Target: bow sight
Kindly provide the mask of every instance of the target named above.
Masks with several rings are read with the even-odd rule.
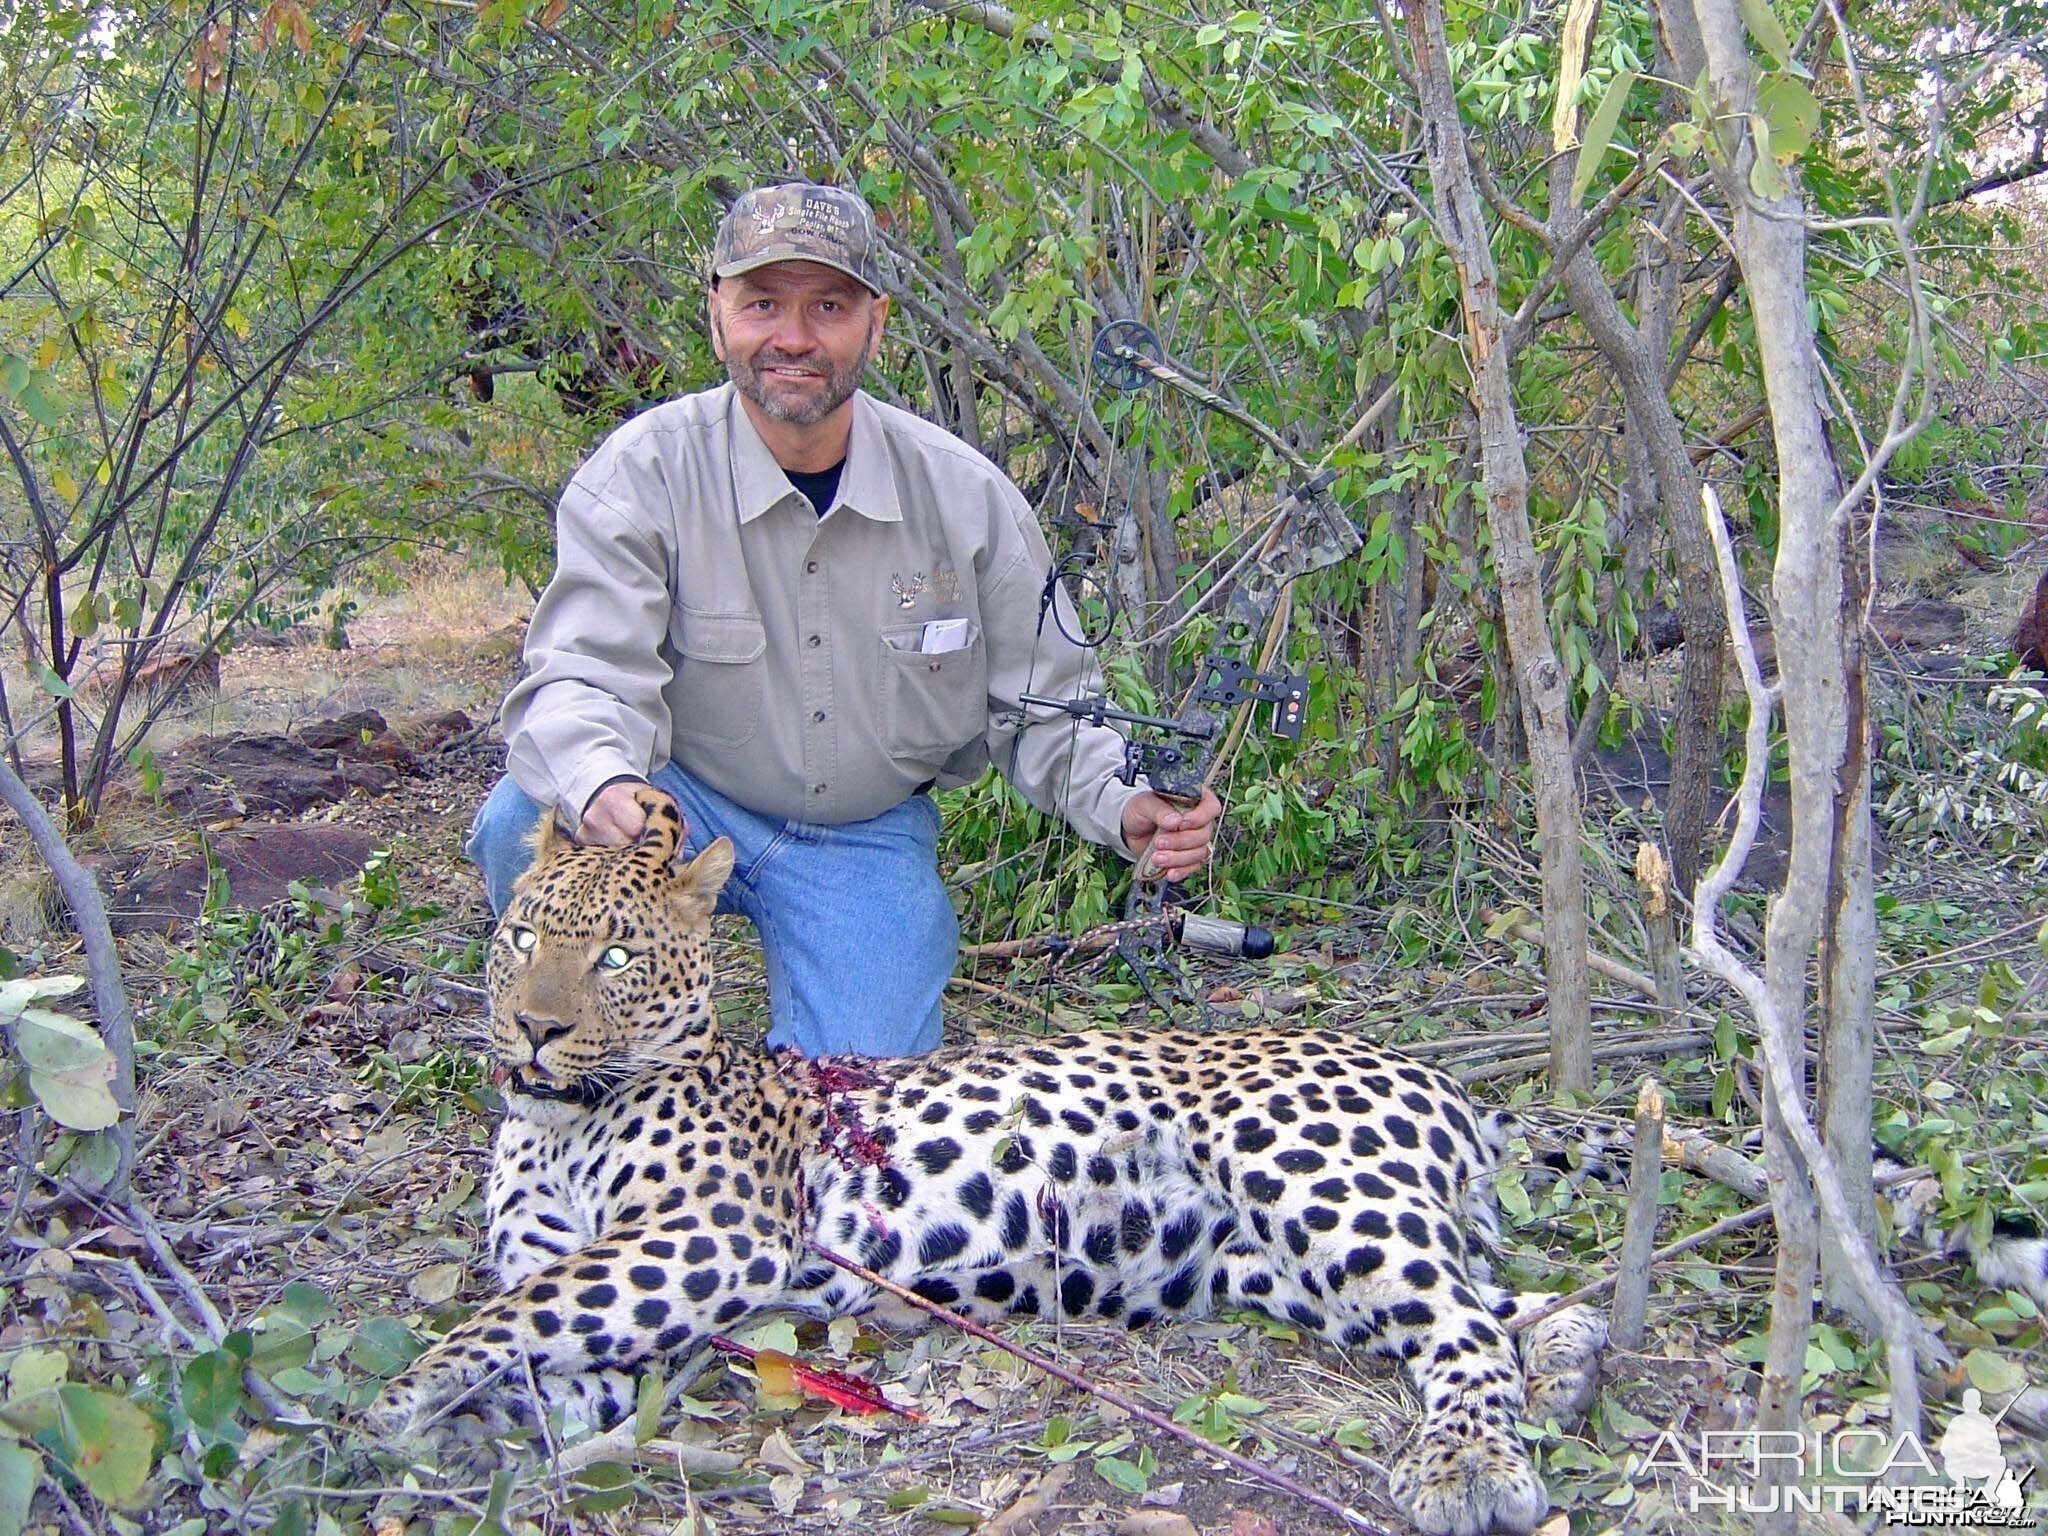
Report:
[[[1338,472],[1309,464],[1278,432],[1166,362],[1157,334],[1137,320],[1116,320],[1099,329],[1090,352],[1093,375],[1119,392],[1134,393],[1161,384],[1244,426],[1297,474],[1255,549],[1236,571],[1216,636],[1202,661],[1196,685],[1173,718],[1118,710],[1099,694],[1065,701],[1026,694],[1022,701],[1097,724],[1112,721],[1168,735],[1174,741],[1129,741],[1120,778],[1129,785],[1142,773],[1161,796],[1188,806],[1201,800],[1234,712],[1258,702],[1272,702],[1271,730],[1287,740],[1299,739],[1307,705],[1308,679],[1304,673],[1262,670],[1243,653],[1258,644],[1268,658],[1277,648],[1283,595],[1295,577],[1348,559],[1361,546],[1359,531],[1326,494]],[[1150,973],[1167,968],[1164,944],[1168,932],[1200,947],[1260,959],[1273,951],[1273,938],[1266,930],[1167,910],[1164,882],[1146,876],[1142,863],[1133,882],[1116,946],[1151,997]]]

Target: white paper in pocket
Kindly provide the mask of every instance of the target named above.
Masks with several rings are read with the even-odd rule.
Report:
[[[963,649],[969,642],[969,621],[965,618],[928,620],[922,627],[918,649],[922,654],[938,654]]]

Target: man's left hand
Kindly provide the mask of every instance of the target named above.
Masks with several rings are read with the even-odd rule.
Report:
[[[1182,806],[1149,789],[1140,793],[1125,804],[1121,828],[1126,845],[1139,859],[1142,873],[1168,881],[1183,879],[1200,869],[1210,856],[1213,829],[1223,810],[1222,804],[1213,792],[1205,789],[1197,805]]]

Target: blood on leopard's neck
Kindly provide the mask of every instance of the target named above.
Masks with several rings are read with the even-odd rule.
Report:
[[[860,1097],[864,1091],[882,1086],[888,1080],[861,1057],[831,1057],[808,1059],[792,1049],[779,1050],[770,1058],[775,1076],[788,1089],[806,1101],[817,1126],[816,1150],[832,1157],[847,1169],[888,1166],[890,1159],[886,1145],[868,1125]]]

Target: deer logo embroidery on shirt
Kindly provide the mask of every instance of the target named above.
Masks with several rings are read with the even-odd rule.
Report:
[[[908,610],[915,606],[927,583],[926,572],[918,571],[911,574],[907,580],[899,573],[891,576],[891,589],[897,598],[899,609]]]

